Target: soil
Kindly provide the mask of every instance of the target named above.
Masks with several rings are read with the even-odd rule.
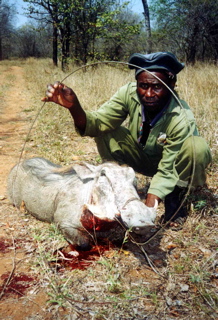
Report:
[[[0,111],[1,116],[0,125],[0,226],[0,286],[1,290],[0,295],[0,318],[5,320],[14,319],[19,320],[29,318],[34,315],[34,319],[50,319],[50,316],[45,313],[42,306],[46,299],[45,293],[41,290],[34,292],[34,285],[37,280],[31,273],[29,264],[30,254],[34,248],[32,248],[32,240],[28,234],[28,229],[24,226],[24,222],[20,217],[18,211],[8,204],[6,191],[7,179],[8,174],[11,169],[19,160],[27,133],[30,126],[29,116],[23,110],[28,109],[31,94],[26,88],[22,67],[17,66],[5,67],[1,64],[0,69],[0,78],[1,98]],[[30,292],[26,295],[27,288]]]
[[[135,307],[131,307],[135,314],[126,316],[131,304],[127,302],[123,306],[116,304],[117,311],[112,309],[110,318],[105,317],[103,312],[99,317],[94,317],[91,309],[92,303],[88,299],[94,289],[98,291],[101,299],[101,290],[105,288],[100,264],[95,266],[95,277],[99,280],[100,286],[93,289],[93,282],[89,282],[92,272],[82,275],[78,272],[75,291],[80,291],[89,312],[82,314],[80,308],[81,302],[72,306],[76,313],[67,314],[64,308],[55,309],[58,313],[47,304],[49,298],[46,291],[46,284],[41,281],[41,277],[33,269],[32,259],[38,244],[32,239],[28,226],[35,223],[44,226],[42,222],[34,222],[24,211],[13,208],[8,201],[6,192],[7,178],[9,171],[19,160],[21,156],[33,156],[22,149],[31,123],[31,115],[23,110],[29,109],[29,102],[32,98],[31,91],[27,89],[23,69],[19,66],[8,66],[0,65],[0,93],[1,99],[0,112],[1,116],[0,125],[1,134],[0,143],[0,274],[0,319],[8,320],[77,319],[145,319],[149,320],[164,319],[217,319],[212,294],[204,297],[203,287],[197,287],[197,275],[190,283],[189,268],[193,272],[190,259],[201,266],[207,271],[208,291],[209,285],[213,293],[217,280],[216,265],[212,263],[215,258],[216,242],[215,229],[218,224],[217,215],[211,216],[209,220],[204,220],[198,224],[199,218],[195,218],[193,225],[189,220],[181,234],[172,230],[162,233],[161,237],[151,242],[146,251],[153,262],[153,267],[149,266],[143,254],[136,251],[124,251],[115,264],[120,264],[120,277],[126,278],[126,287],[138,288],[140,284],[146,285],[147,290],[154,290],[153,301],[146,292],[138,301],[134,300]],[[105,254],[112,259],[117,258],[112,248]],[[195,300],[199,314],[191,310]],[[102,303],[101,308],[105,313],[108,307]],[[113,294],[120,294],[119,290],[115,288]],[[197,244],[196,239],[201,239],[202,244]],[[167,278],[159,277],[159,273],[164,274]],[[87,288],[87,302],[84,288]],[[136,311],[140,303],[141,311]],[[204,302],[204,309],[199,307]],[[157,274],[153,268],[159,269]],[[93,299],[93,309],[96,303]],[[121,312],[120,316],[115,312]],[[185,260],[187,265],[183,266]]]

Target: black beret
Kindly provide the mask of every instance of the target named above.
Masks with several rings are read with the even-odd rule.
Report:
[[[155,52],[157,53],[145,54],[135,53],[129,57],[129,68],[132,69],[136,69],[136,76],[145,69],[149,70],[165,70],[173,74],[174,75],[178,74],[184,67],[184,64],[179,62],[174,54],[173,54],[169,52]],[[144,69],[139,69],[139,68],[143,68]]]

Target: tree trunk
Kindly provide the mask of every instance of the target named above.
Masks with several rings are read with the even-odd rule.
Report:
[[[149,9],[147,0],[142,0],[143,8],[144,8],[144,12],[143,14],[145,18],[145,26],[147,37],[147,53],[151,53],[152,49],[151,33],[150,20]]]
[[[1,29],[0,32],[0,61],[4,60],[3,59],[2,46],[2,42]]]
[[[52,15],[51,16],[53,15],[53,19],[52,17],[53,23],[53,40],[52,38],[53,44],[53,64],[56,66],[58,66],[58,8],[57,4],[55,4],[53,10],[54,10]]]
[[[53,44],[53,63],[56,67],[58,64],[58,31],[56,25],[55,21],[54,23],[53,21],[53,40],[52,38]]]
[[[194,65],[196,61],[197,46],[199,39],[198,37],[199,33],[199,27],[197,23],[193,28],[190,38],[188,40],[187,60],[187,63]]]
[[[2,32],[0,27],[0,61],[4,60],[3,59],[2,46]],[[0,0],[0,9],[2,12],[2,0]],[[3,22],[1,21],[0,21],[1,24]],[[1,15],[0,18],[1,20]]]

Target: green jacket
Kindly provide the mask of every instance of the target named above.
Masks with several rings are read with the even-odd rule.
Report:
[[[147,155],[157,171],[152,173],[153,176],[149,190],[149,193],[155,194],[161,198],[164,198],[166,194],[173,190],[179,179],[178,175],[175,169],[175,159],[185,139],[192,135],[198,135],[198,131],[196,127],[194,116],[188,105],[184,101],[180,100],[183,107],[181,107],[176,99],[172,96],[168,107],[162,116],[151,130],[145,146],[143,150]],[[112,130],[121,125],[129,115],[129,122],[128,126],[134,140],[137,142],[141,123],[141,106],[136,93],[136,83],[130,83],[120,88],[110,100],[105,103],[95,112],[86,112],[87,120],[86,129],[84,135],[95,137]]]

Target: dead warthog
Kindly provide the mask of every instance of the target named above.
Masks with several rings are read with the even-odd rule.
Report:
[[[19,208],[24,203],[26,210],[39,220],[55,223],[61,231],[66,239],[72,244],[82,247],[89,246],[92,241],[93,235],[98,236],[108,232],[116,226],[121,224],[127,228],[139,233],[147,227],[154,225],[154,220],[156,216],[156,212],[155,208],[149,208],[140,200],[135,187],[135,174],[132,168],[125,166],[120,166],[114,163],[106,163],[96,166],[85,163],[76,163],[71,167],[66,169],[54,164],[49,161],[42,158],[34,158],[23,161],[12,168],[8,178],[8,197],[11,203]]]

